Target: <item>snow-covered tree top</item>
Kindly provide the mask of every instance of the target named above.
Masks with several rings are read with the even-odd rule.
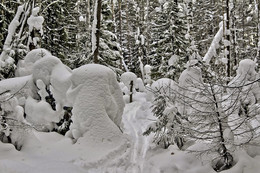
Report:
[[[130,85],[131,81],[133,81],[133,85],[135,85],[137,80],[137,76],[133,73],[131,72],[126,72],[122,74],[121,77],[121,81],[124,83],[125,87],[126,85],[128,89],[130,89]]]
[[[40,32],[42,36],[43,34],[42,25],[44,21],[44,18],[42,16],[38,16],[38,13],[40,9],[41,8],[37,7],[33,9],[32,12],[31,16],[28,18],[27,23],[29,26],[29,31],[32,31],[33,29],[34,28]]]

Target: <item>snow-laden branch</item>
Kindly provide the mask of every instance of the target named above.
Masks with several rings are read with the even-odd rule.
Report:
[[[16,30],[20,24],[19,20],[22,13],[23,13],[24,9],[24,5],[20,5],[22,6],[19,6],[15,16],[10,24],[8,28],[8,34],[4,44],[3,50],[0,56],[0,61],[2,62],[6,62],[4,61],[8,58],[8,54],[11,48],[11,46],[12,40],[15,34]]]
[[[95,5],[94,14],[94,18],[92,26],[92,40],[91,38],[92,44],[92,52],[94,55],[94,51],[95,51],[97,47],[96,43],[97,39],[96,37],[97,27],[97,12],[98,2],[96,1]]]
[[[220,42],[223,36],[223,22],[220,22],[219,26],[219,30],[215,36],[210,46],[210,47],[207,52],[203,59],[204,62],[206,62],[206,64],[210,64],[209,63],[212,57],[216,56],[216,50],[219,46],[219,42]]]

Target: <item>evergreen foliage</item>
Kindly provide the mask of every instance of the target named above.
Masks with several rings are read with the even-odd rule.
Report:
[[[150,56],[152,60],[152,66],[154,67],[152,76],[156,79],[160,78],[162,76],[168,77],[173,79],[177,79],[179,75],[183,68],[184,63],[186,63],[186,48],[187,40],[185,39],[186,29],[184,15],[175,1],[171,0],[172,1],[166,1],[160,4],[160,6],[155,9],[157,14],[157,16],[151,28],[152,32],[152,36],[153,40],[152,39],[151,47]],[[174,55],[176,59],[176,66],[173,66],[171,70],[169,67],[168,62]]]

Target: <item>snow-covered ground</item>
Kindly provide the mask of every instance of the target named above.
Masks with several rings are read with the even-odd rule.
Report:
[[[93,146],[89,147],[80,143],[73,144],[71,139],[60,135],[54,132],[48,133],[33,131],[32,135],[24,135],[25,143],[21,151],[17,151],[11,144],[0,143],[0,173],[75,173],[83,173],[90,172],[96,173],[107,172],[112,173],[116,172],[121,173],[158,173],[162,172],[167,173],[213,173],[215,172],[208,163],[203,163],[199,158],[192,154],[180,150],[175,146],[171,146],[167,149],[163,149],[152,144],[152,136],[147,137],[142,135],[142,133],[148,125],[154,118],[151,113],[151,103],[143,100],[126,104],[122,120],[123,122],[123,130],[125,135],[129,140],[127,147],[117,148],[115,152],[111,153],[103,153],[103,148],[99,146],[99,148]],[[242,151],[238,151],[238,163],[232,168],[222,173],[258,173],[260,169],[260,154],[252,157]],[[253,152],[257,153],[257,148]]]

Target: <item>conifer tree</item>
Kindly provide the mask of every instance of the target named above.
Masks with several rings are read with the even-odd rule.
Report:
[[[163,76],[173,78],[171,79],[177,78],[181,71],[186,60],[186,46],[187,42],[184,36],[185,36],[186,32],[186,28],[185,24],[186,22],[184,18],[183,11],[179,9],[178,5],[175,1],[171,0],[172,1],[162,1],[159,7],[156,8],[157,16],[153,24],[151,37],[153,38],[151,45],[151,49],[150,54],[152,60],[153,58],[152,66],[154,66],[153,72],[152,76],[156,79]],[[176,58],[177,64],[170,69],[168,63],[171,58]]]
[[[55,56],[61,59],[63,62],[71,67],[74,65],[67,61],[72,57],[69,57],[77,51],[76,41],[77,29],[77,24],[79,16],[76,10],[76,0],[70,1],[69,0],[63,1],[52,1],[49,0],[41,2],[42,8],[41,14],[47,19],[44,24],[44,36],[42,42],[42,47],[47,49]]]

